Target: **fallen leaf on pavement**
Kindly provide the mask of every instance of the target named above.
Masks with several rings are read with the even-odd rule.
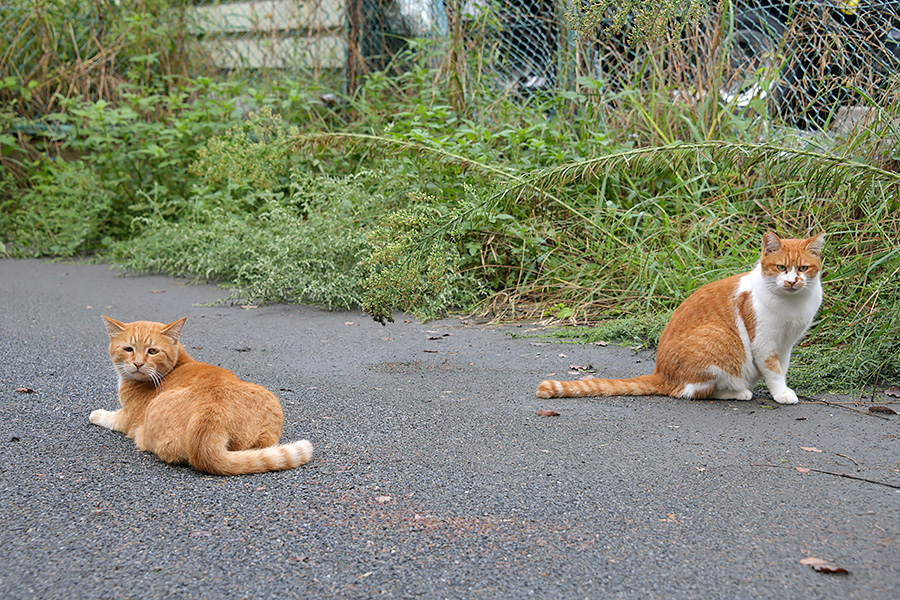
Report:
[[[896,397],[900,397],[900,386],[893,386],[889,388],[884,392],[884,394],[889,396]]]
[[[809,468],[799,467],[795,467],[795,469],[799,472],[803,474],[806,474],[810,473],[810,469]]]
[[[37,393],[33,389],[25,387],[20,387],[15,390],[17,391],[15,392],[32,394]]]
[[[875,405],[877,406],[870,406],[868,409],[869,412],[877,413],[890,414],[897,414],[897,412],[890,408],[885,406],[881,406]]]
[[[806,447],[800,446],[801,449],[810,452],[818,453],[822,453],[823,451],[815,447]]]
[[[543,409],[536,411],[536,415],[544,417],[547,417],[560,416],[560,413],[557,412],[552,410]]]
[[[818,572],[833,574],[839,574],[848,575],[849,571],[844,568],[834,566],[822,559],[815,557],[808,557],[801,560],[801,564],[810,566]]]

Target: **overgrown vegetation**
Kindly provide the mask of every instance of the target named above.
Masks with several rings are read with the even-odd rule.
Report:
[[[167,78],[161,72],[118,87],[116,98],[54,97],[54,111],[39,120],[12,110],[1,111],[0,250],[11,256],[99,256],[133,270],[167,272],[221,281],[247,302],[311,302],[330,308],[361,307],[383,322],[397,309],[434,317],[449,310],[477,311],[501,319],[538,318],[561,323],[604,323],[603,328],[580,329],[578,334],[653,345],[670,310],[701,284],[749,268],[758,256],[764,230],[790,236],[826,230],[826,303],[791,376],[810,389],[846,388],[900,375],[900,184],[896,154],[900,102],[869,103],[867,126],[826,133],[779,127],[762,101],[736,111],[716,94],[678,94],[670,85],[671,56],[649,64],[634,85],[612,89],[602,78],[580,77],[575,88],[526,98],[502,92],[482,81],[460,105],[459,90],[427,43],[415,44],[383,73],[373,73],[349,96],[286,80],[259,81]],[[31,84],[16,78],[5,89],[25,89]]]

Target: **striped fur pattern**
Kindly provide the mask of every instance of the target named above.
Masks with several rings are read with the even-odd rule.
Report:
[[[139,449],[154,453],[169,464],[188,464],[199,471],[220,475],[235,475],[291,469],[309,462],[314,451],[308,439],[278,446],[283,426],[283,413],[279,400],[268,390],[258,385],[243,381],[228,370],[193,360],[179,340],[186,317],[167,325],[146,321],[125,323],[103,316],[110,339],[109,353],[119,377],[119,397],[121,408],[115,411],[95,410],[90,415],[91,423],[121,432],[133,439]]]
[[[777,403],[790,404],[799,402],[796,393],[786,385],[786,376],[792,350],[811,324],[823,298],[821,281],[823,233],[807,239],[780,239],[775,233],[764,234],[761,259],[752,271],[708,284],[700,288],[678,307],[660,337],[655,373],[630,379],[594,379],[574,381],[542,381],[536,394],[540,398],[639,395],[660,395],[687,398],[751,399],[754,386],[763,378]]]

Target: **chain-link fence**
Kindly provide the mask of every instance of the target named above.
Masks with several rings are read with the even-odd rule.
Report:
[[[676,22],[663,44],[635,47],[625,42],[632,22],[627,21],[620,35],[599,37],[582,42],[580,69],[604,82],[609,91],[663,81],[691,96],[716,93],[724,104],[737,111],[766,107],[786,122],[800,126],[821,126],[830,122],[841,108],[859,104],[887,106],[897,101],[900,66],[900,0],[804,0],[800,1],[746,0],[723,12],[714,11],[681,29]]]
[[[282,72],[353,92],[366,74],[398,66],[392,59],[414,39],[429,38],[466,80],[465,94],[481,85],[523,96],[557,88],[573,88],[579,74],[597,79],[601,93],[662,82],[694,96],[716,92],[724,103],[740,111],[765,102],[771,110],[797,125],[826,123],[837,107],[859,102],[877,102],[893,89],[900,66],[900,0],[743,0],[721,13],[717,4],[696,24],[673,23],[665,44],[629,44],[630,19],[621,32],[610,35],[607,22],[597,23],[596,35],[576,36],[566,25],[567,0],[28,0],[0,6],[3,47],[0,53],[0,92],[5,100],[15,99],[25,114],[39,114],[52,108],[54,94],[109,98],[119,82],[149,81],[154,71],[191,77],[242,70]]]

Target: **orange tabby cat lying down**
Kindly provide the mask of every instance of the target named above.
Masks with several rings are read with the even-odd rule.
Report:
[[[564,382],[545,380],[538,387],[537,396],[541,398],[630,395],[663,395],[685,398],[710,398],[747,400],[752,397],[752,389],[760,379],[764,379],[775,401],[784,404],[798,403],[797,394],[785,384],[792,349],[809,327],[821,303],[823,294],[820,279],[823,233],[807,239],[782,239],[770,232],[763,236],[762,258],[752,271],[705,285],[695,292],[676,309],[659,340],[656,368],[653,374],[629,379],[594,379]]]
[[[187,317],[166,325],[147,321],[125,323],[103,316],[110,338],[109,352],[119,377],[119,398],[122,408],[114,412],[98,409],[91,412],[90,421],[94,424],[125,433],[141,450],[153,452],[168,463],[187,463],[198,470],[217,475],[233,475],[291,469],[307,463],[312,457],[312,445],[307,439],[277,446],[283,427],[283,413],[279,400],[264,387],[241,380],[228,370],[193,360],[178,339]]]

